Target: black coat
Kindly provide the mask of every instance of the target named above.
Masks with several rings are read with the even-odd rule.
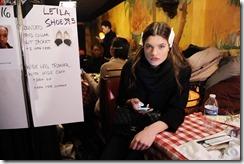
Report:
[[[131,98],[138,98],[145,104],[150,104],[154,111],[158,111],[162,114],[160,120],[166,123],[170,127],[166,130],[172,131],[176,131],[181,124],[184,120],[185,112],[185,107],[187,103],[189,91],[189,80],[191,75],[191,71],[190,67],[185,68],[180,71],[179,80],[181,84],[183,89],[181,92],[178,86],[174,75],[173,66],[170,60],[166,59],[157,69],[151,67],[151,66],[143,56],[138,63],[135,70],[136,80],[131,80],[133,79],[131,71],[132,63],[131,61],[127,61],[122,70],[121,74],[121,78],[119,92],[118,102],[117,102],[119,106],[124,106],[127,100]],[[129,82],[133,81],[133,83]]]

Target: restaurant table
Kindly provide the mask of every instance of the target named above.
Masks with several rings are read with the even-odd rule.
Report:
[[[188,142],[191,141],[204,138],[222,131],[226,129],[229,125],[215,121],[211,121],[211,124],[212,128],[208,128],[205,124],[203,115],[200,113],[194,113],[189,115],[185,116],[184,122],[182,124],[175,133],[164,131],[158,134],[157,135],[153,144],[145,153],[145,157],[148,159],[156,159],[181,160],[188,160],[187,158],[178,151],[177,151],[176,147]]]

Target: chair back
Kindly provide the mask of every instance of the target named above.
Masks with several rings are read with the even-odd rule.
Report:
[[[105,138],[108,138],[110,136],[112,127],[113,120],[115,113],[116,103],[118,95],[119,89],[120,79],[120,75],[121,69],[108,69],[109,72],[107,76],[104,77],[106,78],[101,78],[100,85],[101,88],[100,93],[100,110],[102,117],[102,125],[103,131],[105,135]],[[112,73],[109,71],[118,72],[116,73]]]

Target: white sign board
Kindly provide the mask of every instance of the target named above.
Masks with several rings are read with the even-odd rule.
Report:
[[[27,113],[25,105],[25,101],[23,89],[22,71],[21,56],[19,37],[19,33],[17,29],[17,21],[14,15],[13,6],[6,6],[2,5],[4,6],[0,6],[0,29],[1,27],[0,37],[2,38],[4,37],[8,44],[7,49],[4,45],[3,40],[0,41],[0,99],[0,129],[7,129],[24,128],[28,128],[27,117]]]
[[[84,121],[80,71],[79,58],[79,53],[77,29],[76,10],[75,8],[67,8],[55,6],[39,5],[34,5],[24,19],[23,34],[23,46],[26,64],[28,80],[28,84],[30,95],[32,114],[34,126],[41,126]]]

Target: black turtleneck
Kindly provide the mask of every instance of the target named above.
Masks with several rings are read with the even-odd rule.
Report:
[[[126,64],[125,64],[121,73],[121,78],[119,94],[118,101],[118,105],[123,106],[128,99],[133,98],[139,98],[144,104],[148,104],[156,111],[160,111],[161,115],[161,120],[167,124],[169,128],[167,129],[170,131],[176,131],[177,129],[184,120],[185,113],[184,109],[187,103],[189,90],[189,80],[191,75],[191,71],[190,67],[180,70],[179,80],[183,88],[181,92],[176,82],[172,63],[168,58],[161,64],[156,68],[152,67],[144,57],[142,57],[136,66],[135,70],[136,78],[134,81],[131,72],[132,62],[128,60]]]

